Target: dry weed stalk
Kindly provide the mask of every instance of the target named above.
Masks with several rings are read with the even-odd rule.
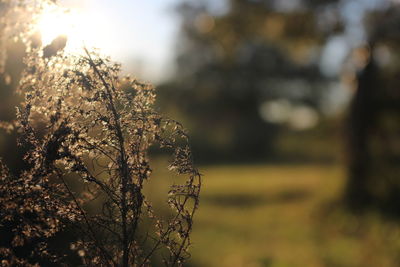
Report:
[[[24,159],[30,164],[30,168],[18,177],[13,177],[4,165],[0,166],[1,176],[0,193],[0,223],[14,231],[10,246],[1,248],[2,266],[35,266],[35,260],[41,258],[62,264],[63,258],[50,250],[47,240],[65,227],[75,226],[78,239],[70,247],[80,255],[84,266],[149,266],[155,253],[162,254],[166,266],[179,266],[189,257],[190,233],[192,229],[194,213],[198,206],[201,178],[192,161],[187,134],[180,124],[157,113],[154,108],[155,96],[154,88],[129,77],[121,77],[120,66],[95,52],[85,49],[83,55],[68,55],[62,52],[50,57],[44,57],[42,48],[32,48],[25,60],[26,69],[20,82],[19,92],[25,95],[25,100],[17,112],[17,129],[21,132],[20,144],[30,148]],[[152,173],[148,154],[151,147],[157,147],[173,153],[173,160],[168,168],[187,178],[184,183],[171,186],[168,196],[168,203],[172,210],[170,218],[162,218],[155,215],[151,204],[143,190]],[[26,244],[35,244],[32,253],[24,258],[14,252]],[[67,176],[80,180],[85,188],[75,192]],[[101,209],[89,211],[86,206],[96,200],[101,203]]]

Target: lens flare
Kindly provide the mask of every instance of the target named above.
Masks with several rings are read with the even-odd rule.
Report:
[[[78,29],[78,26],[80,22],[80,19],[77,13],[73,13],[72,11],[62,10],[56,8],[49,7],[45,8],[39,19],[37,25],[39,33],[40,32],[43,45],[47,45],[51,43],[54,39],[61,35],[65,35],[68,39],[70,43],[72,41],[74,42],[79,41],[80,37],[80,33]]]
[[[95,13],[91,12],[85,12],[84,10],[64,9],[60,9],[60,7],[52,6],[44,8],[42,13],[38,19],[37,26],[37,31],[40,32],[42,44],[44,46],[48,45],[55,39],[61,35],[66,36],[68,41],[65,49],[69,52],[80,53],[84,46],[95,47],[103,47],[109,44],[112,46],[111,38],[104,37],[104,31],[109,29],[111,26],[111,22],[105,21]]]

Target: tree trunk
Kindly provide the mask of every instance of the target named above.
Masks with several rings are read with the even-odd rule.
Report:
[[[370,176],[371,151],[369,145],[369,136],[374,123],[377,111],[374,102],[374,92],[378,89],[379,85],[377,78],[377,68],[372,57],[370,57],[369,61],[363,70],[358,73],[357,78],[357,90],[350,105],[349,114],[347,120],[348,176],[348,180],[345,193],[345,199],[349,207],[354,210],[362,210],[373,204],[373,196],[370,189],[370,180],[374,178]]]

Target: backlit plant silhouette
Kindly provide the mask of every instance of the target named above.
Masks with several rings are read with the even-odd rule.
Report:
[[[66,226],[73,227],[77,240],[69,246],[80,256],[84,266],[150,266],[155,254],[162,257],[166,266],[180,266],[189,256],[190,237],[194,213],[198,206],[201,179],[199,173],[193,165],[187,134],[180,124],[157,113],[154,108],[155,90],[151,85],[142,83],[130,77],[122,77],[119,64],[112,63],[109,59],[85,48],[83,55],[69,55],[61,51],[51,56],[43,56],[43,48],[31,48],[25,60],[26,68],[23,74],[18,91],[26,98],[17,111],[17,120],[14,124],[20,133],[20,144],[30,148],[24,158],[30,167],[18,177],[13,177],[5,166],[1,163],[0,206],[1,225],[12,232],[8,247],[0,242],[0,255],[3,266],[35,266],[38,258],[63,264],[63,257],[54,252],[48,244],[49,239]],[[143,191],[152,173],[148,152],[153,148],[162,149],[173,154],[169,169],[184,177],[180,184],[172,184],[167,197],[171,211],[167,216],[156,215],[148,196]],[[33,246],[29,254],[18,253],[18,247]],[[84,186],[78,190],[72,189],[77,179]],[[99,203],[97,208],[88,208],[91,203]]]

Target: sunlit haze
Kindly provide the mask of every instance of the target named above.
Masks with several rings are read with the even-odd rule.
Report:
[[[37,26],[40,33],[43,45],[48,45],[56,38],[61,35],[65,35],[68,39],[67,48],[68,52],[73,52],[80,49],[85,45],[91,46],[96,45],[96,35],[92,36],[92,32],[86,32],[90,25],[90,21],[84,14],[80,14],[78,11],[72,10],[71,11],[61,10],[53,6],[46,7],[38,21]]]
[[[100,48],[101,53],[111,56],[115,60],[123,63],[125,70],[142,79],[155,83],[159,82],[165,79],[171,74],[174,56],[173,52],[177,33],[179,26],[177,17],[174,15],[173,8],[180,0],[156,0],[152,1],[124,0],[80,0],[61,0],[61,5],[69,9],[69,12],[48,8],[38,22],[38,26],[44,44],[48,44],[59,35],[66,35],[68,39],[66,50],[75,52],[83,46]]]

